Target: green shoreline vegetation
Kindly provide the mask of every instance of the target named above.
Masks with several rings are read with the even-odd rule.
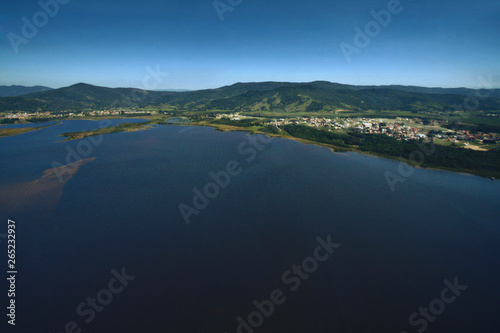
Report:
[[[142,118],[145,122],[133,123],[123,123],[116,126],[89,131],[65,133],[59,136],[67,138],[63,141],[79,139],[92,136],[149,129],[157,125],[174,125],[207,126],[213,127],[220,131],[240,131],[293,140],[308,144],[313,144],[329,148],[336,152],[342,152],[351,151],[369,155],[397,160],[407,164],[425,168],[439,169],[463,173],[468,173],[490,178],[500,178],[500,150],[498,145],[489,146],[490,150],[482,151],[460,148],[447,144],[434,144],[426,140],[401,140],[381,134],[373,134],[361,133],[350,130],[329,131],[324,129],[305,125],[286,125],[278,127],[269,124],[270,119],[278,117],[284,117],[288,118],[292,115],[282,114],[274,114],[272,118],[266,115],[249,115],[240,120],[224,118],[216,119],[210,116],[216,112],[193,112],[186,111],[167,114],[134,114],[134,118]],[[123,119],[123,116],[111,117],[102,117],[76,118],[97,120],[102,119]],[[174,118],[182,118],[191,120],[170,122]]]
[[[489,178],[500,178],[500,150],[478,151],[435,144],[421,140],[399,140],[382,134],[367,134],[351,132],[335,133],[303,125],[285,125],[282,130],[272,126],[257,127],[253,126],[246,126],[238,127],[234,125],[227,125],[216,122],[208,123],[191,123],[191,125],[211,126],[223,131],[229,131],[233,130],[250,132],[254,134],[262,134],[272,137],[278,137],[297,141],[308,144],[313,144],[329,148],[336,152],[344,152],[351,151],[368,155],[397,160],[409,165],[432,169],[436,169],[473,174]]]
[[[64,133],[59,136],[66,137],[65,141],[80,139],[87,137],[101,135],[123,132],[129,132],[141,130],[145,130],[150,128],[156,123],[153,121],[144,121],[146,122],[134,123],[123,123],[116,126],[106,127],[88,131],[74,132]]]
[[[4,137],[21,134],[30,132],[53,126],[59,124],[61,122],[53,124],[37,127],[32,127],[12,128],[1,128],[0,126],[0,137]]]

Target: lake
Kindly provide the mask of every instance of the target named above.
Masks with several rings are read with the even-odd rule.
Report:
[[[437,170],[411,169],[413,174],[392,191],[384,175],[387,171],[397,174],[400,162],[353,153],[334,153],[327,148],[239,132],[218,132],[208,127],[163,125],[147,130],[62,142],[61,133],[100,128],[99,121],[74,120],[20,135],[0,138],[0,206],[3,222],[0,233],[7,233],[7,218],[16,221],[16,325],[19,332],[278,332],[494,332],[500,327],[500,288],[496,285],[500,279],[500,182],[479,177]],[[108,120],[106,127],[132,120]],[[2,249],[6,253],[6,238],[0,238]],[[52,169],[72,163],[68,169]]]

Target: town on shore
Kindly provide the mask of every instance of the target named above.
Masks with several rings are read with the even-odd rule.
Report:
[[[381,134],[401,140],[412,140],[427,139],[433,141],[438,141],[439,144],[461,146],[478,150],[483,150],[480,145],[494,145],[500,143],[500,135],[497,133],[484,133],[480,131],[475,132],[470,130],[457,128],[450,129],[445,126],[449,125],[449,120],[432,120],[416,118],[409,118],[397,117],[392,119],[354,117],[336,117],[332,118],[316,117],[298,117],[294,118],[278,118],[270,120],[267,125],[274,126],[279,129],[282,125],[299,125],[301,124],[330,131],[350,131],[368,134]],[[215,115],[216,120],[225,118],[237,121],[247,118],[239,113],[225,114],[220,113]]]
[[[263,118],[246,115],[239,112],[231,113],[207,113],[200,117],[195,117],[206,121],[211,119],[218,120],[224,119],[231,120],[237,126],[238,122],[251,119],[262,120],[264,125],[275,127],[279,130],[286,125],[303,125],[334,132],[356,132],[368,134],[381,134],[401,140],[429,140],[442,145],[448,145],[479,150],[488,150],[500,144],[500,134],[493,132],[474,131],[456,126],[450,126],[450,121],[446,119],[408,118],[407,117],[377,118],[339,116],[331,117],[299,116],[291,118],[284,118],[282,114],[277,117],[267,117]],[[61,119],[61,114],[46,112],[29,112],[6,113],[0,116],[1,122],[5,124],[16,122],[31,122],[39,120],[80,119],[100,117],[150,117],[160,113],[140,110],[120,109],[100,110],[73,112],[66,112]],[[169,115],[165,111],[162,115]],[[491,116],[498,116],[496,113]]]

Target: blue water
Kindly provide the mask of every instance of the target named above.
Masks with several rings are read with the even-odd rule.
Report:
[[[388,171],[398,174],[399,162],[352,153],[336,154],[325,148],[279,139],[263,145],[264,137],[237,132],[220,133],[209,127],[158,126],[150,130],[106,135],[99,144],[93,145],[88,156],[97,159],[84,165],[66,185],[56,206],[48,212],[28,208],[17,211],[1,202],[9,193],[0,193],[0,206],[2,219],[13,218],[17,224],[17,330],[21,332],[63,332],[66,324],[73,321],[84,332],[237,332],[239,315],[246,319],[256,309],[252,302],[269,299],[272,291],[279,288],[286,300],[252,330],[256,332],[415,332],[424,324],[410,325],[409,316],[441,296],[445,279],[453,282],[454,277],[467,288],[438,315],[427,321],[425,332],[496,332],[500,324],[497,314],[500,309],[499,267],[500,243],[500,182],[479,177],[441,171],[418,169],[392,192],[383,174]],[[56,162],[64,165],[70,151],[77,151],[86,139],[62,142],[59,135],[66,132],[99,128],[99,123],[90,121],[66,121],[59,125],[16,136],[0,138],[0,188],[37,179]],[[177,207],[182,203],[193,207],[193,188],[203,189],[211,180],[209,173],[225,170],[229,161],[236,161],[241,170],[197,215],[192,215],[188,226]],[[283,273],[314,254],[318,236],[325,240],[330,234],[332,241],[342,245],[304,279],[295,292],[282,278]],[[135,278],[87,323],[88,315],[79,315],[75,308],[108,287],[114,269],[119,272],[123,268]],[[262,139],[252,154],[250,141]]]
[[[49,122],[29,123],[18,124],[14,124],[0,125],[0,129],[5,128],[21,128],[30,127],[30,128],[37,127],[41,127],[56,124],[59,122],[55,121],[51,121]]]

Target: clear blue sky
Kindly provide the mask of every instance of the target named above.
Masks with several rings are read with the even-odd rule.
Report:
[[[37,0],[2,1],[0,7],[0,84],[43,85],[57,88],[80,82],[113,87],[142,87],[148,66],[169,73],[156,88],[161,89],[183,88],[188,89],[212,88],[239,82],[271,80],[301,82],[321,80],[353,84],[397,84],[452,87],[480,87],[478,76],[492,76],[500,88],[500,0],[461,1],[457,0],[401,0],[402,12],[392,15],[391,22],[372,38],[370,44],[351,55],[351,62],[347,61],[340,47],[342,42],[354,45],[355,26],[364,30],[367,23],[374,20],[369,11],[386,9],[390,0],[313,1],[275,0],[220,0],[226,4],[233,2],[232,11],[225,11],[222,22],[211,0],[84,0],[71,0],[59,8],[59,12],[43,24],[43,14],[37,16],[40,27],[37,34],[19,43],[16,53],[9,38],[15,34],[23,39],[23,16],[33,23],[33,15],[42,10]]]

